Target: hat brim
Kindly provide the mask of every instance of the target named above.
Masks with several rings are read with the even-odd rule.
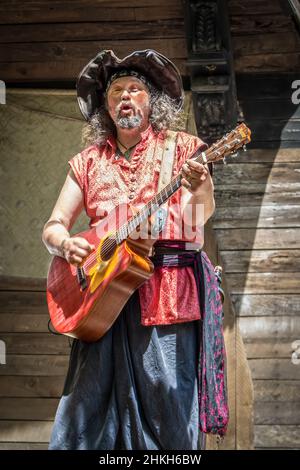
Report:
[[[106,86],[110,77],[119,70],[124,68],[135,70],[148,78],[154,85],[157,89],[162,91],[175,100],[179,111],[183,103],[184,95],[181,76],[175,65],[167,58],[158,52],[150,49],[140,51],[136,51],[120,60],[111,50],[104,50],[99,53],[83,68],[78,77],[76,85],[77,91],[77,97],[80,110],[85,119],[89,120],[92,116],[104,103]]]

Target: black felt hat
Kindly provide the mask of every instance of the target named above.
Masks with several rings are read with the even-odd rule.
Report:
[[[110,79],[115,73],[124,69],[129,70],[133,70],[144,76],[159,90],[164,92],[176,101],[179,109],[182,107],[184,94],[181,77],[179,72],[175,65],[166,57],[154,50],[150,49],[140,51],[136,51],[120,60],[111,50],[104,50],[100,52],[83,68],[78,77],[76,86],[77,88],[77,97],[80,110],[85,119],[89,120],[92,116],[104,103],[106,87]]]

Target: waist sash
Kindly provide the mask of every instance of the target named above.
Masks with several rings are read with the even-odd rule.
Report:
[[[198,363],[200,427],[202,432],[224,435],[227,428],[229,417],[227,398],[226,371],[225,364],[226,356],[223,332],[223,308],[221,296],[222,291],[220,287],[220,275],[215,273],[214,268],[205,252],[199,249],[189,249],[191,244],[181,241],[161,241],[154,243],[154,254],[151,259],[155,267],[170,266],[181,267],[192,266],[196,282],[201,312],[202,338],[200,349],[200,359]]]

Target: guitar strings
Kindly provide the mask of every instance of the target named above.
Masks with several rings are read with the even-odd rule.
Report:
[[[137,219],[142,215],[145,216],[153,204],[150,204],[150,200],[140,211],[136,213],[132,219],[121,226],[115,233],[119,232],[126,227],[129,223],[131,223]],[[117,240],[116,241],[117,236],[112,239],[107,238],[104,243],[107,241],[106,245],[103,249],[103,256],[107,255],[110,251],[118,245]],[[97,258],[97,253],[93,253],[90,257],[88,257],[86,261],[82,267],[88,269],[94,262]],[[214,145],[210,147],[205,154],[207,158],[214,152],[215,154]],[[169,191],[176,180],[175,179],[167,185],[162,191]],[[227,143],[220,147],[219,145],[225,138],[224,136],[218,145],[219,146],[218,153],[224,149],[226,150]],[[236,140],[231,142],[238,144],[242,142],[238,139],[236,139]],[[177,178],[181,175],[179,175],[175,178]],[[141,223],[139,221],[138,225]]]
[[[126,226],[136,220],[142,215],[143,217],[148,214],[148,212],[152,205],[149,201],[140,211],[136,213],[132,219],[118,229],[117,232],[121,232]],[[107,255],[112,249],[118,245],[117,240],[116,241],[117,235],[116,238],[111,239],[107,238],[104,242],[107,241],[106,245],[103,250],[103,256]],[[97,257],[97,253],[95,253],[89,257],[84,264],[83,267],[86,268],[93,264]],[[206,157],[208,157],[215,152],[216,145],[215,144],[207,150]],[[169,191],[177,180],[175,179],[165,187],[162,191]],[[218,143],[219,148],[218,152],[222,151],[222,147],[220,144],[222,140],[226,140],[226,137],[223,137],[219,144]],[[237,139],[234,142],[238,144],[241,143],[241,140]],[[226,151],[226,145],[228,148],[228,143],[224,143],[223,147]],[[138,226],[141,221],[139,221],[137,225]],[[180,176],[179,174],[177,178]]]

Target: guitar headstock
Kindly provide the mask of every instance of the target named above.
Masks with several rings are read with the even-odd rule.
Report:
[[[206,161],[203,159],[204,162],[214,162],[220,160],[225,159],[226,156],[233,154],[239,149],[244,146],[251,141],[251,131],[243,122],[233,130],[227,134],[214,144],[207,150],[205,152]]]

